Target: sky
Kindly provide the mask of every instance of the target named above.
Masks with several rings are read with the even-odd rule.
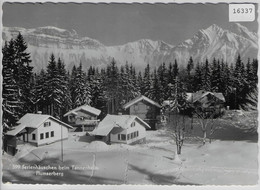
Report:
[[[201,29],[205,29],[214,23],[227,30],[231,24],[228,19],[228,4],[164,4],[160,3],[156,4],[115,4],[67,3],[3,3],[3,26],[12,27],[16,27],[33,28],[45,26],[53,26],[70,30],[74,29],[82,37],[88,37],[96,39],[107,46],[120,45],[141,39],[162,40],[172,45],[176,45],[191,37]],[[252,31],[257,32],[258,28],[257,19],[253,22],[246,22],[240,23]]]

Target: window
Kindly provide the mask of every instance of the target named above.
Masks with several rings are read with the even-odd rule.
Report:
[[[139,135],[139,131],[137,131],[137,138]]]
[[[44,128],[45,127],[51,126],[51,122],[45,122],[44,124]]]
[[[135,126],[135,122],[132,122],[131,125],[131,127],[134,127]]]
[[[44,139],[44,134],[42,132],[40,135],[40,139]]]
[[[125,134],[121,134],[121,140],[126,140],[126,135]]]
[[[36,140],[36,135],[34,134],[32,134],[32,140]]]
[[[131,133],[131,139],[134,138],[134,133]]]
[[[119,133],[118,136],[118,140],[121,140],[121,137],[120,139],[121,135]]]
[[[54,131],[51,131],[51,137],[54,137]]]
[[[130,138],[130,134],[127,134],[127,140],[131,139]]]
[[[49,138],[49,132],[46,132],[45,134],[45,138]]]
[[[69,121],[73,121],[74,120],[74,116],[73,115],[69,115]]]

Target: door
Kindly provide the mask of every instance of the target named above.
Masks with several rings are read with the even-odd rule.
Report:
[[[23,138],[22,138],[24,142],[26,141],[25,138],[25,133],[23,133]]]

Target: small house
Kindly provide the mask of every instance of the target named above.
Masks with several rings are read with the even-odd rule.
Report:
[[[6,136],[5,142],[6,142],[5,146],[8,150],[8,146],[9,144],[12,148],[15,147],[21,143],[27,142],[37,146],[48,144],[68,138],[68,132],[70,128],[73,128],[71,126],[49,115],[37,114],[27,113],[17,122],[17,126],[14,127],[13,130],[7,131],[5,136]]]
[[[187,101],[191,103],[196,108],[202,109],[207,112],[209,112],[209,113],[214,111],[214,113],[219,114],[223,113],[225,109],[225,98],[222,93],[211,92],[202,90],[199,91],[194,93],[186,93],[188,94]]]
[[[73,126],[75,131],[93,131],[97,125],[99,121],[97,118],[100,115],[101,111],[101,110],[95,108],[88,105],[83,105],[81,106],[76,108],[64,114],[65,119],[66,117],[66,122],[72,126]]]
[[[101,140],[107,143],[116,143],[133,144],[141,142],[144,142],[146,138],[146,129],[149,129],[150,127],[149,125],[137,116],[131,115],[110,115],[108,114],[99,124],[96,129],[88,133],[92,136],[95,136],[96,141],[97,140]]]
[[[151,129],[155,130],[156,128],[156,124],[158,121],[158,116],[160,115],[160,111],[161,107],[159,104],[152,100],[142,95],[130,101],[124,105],[123,106],[124,112],[125,110],[124,114],[132,115],[136,115],[137,116],[143,120],[151,126]]]

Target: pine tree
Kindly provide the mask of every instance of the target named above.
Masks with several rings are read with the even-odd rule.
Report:
[[[40,72],[40,73],[35,75],[35,84],[33,89],[33,93],[34,95],[33,100],[35,108],[34,107],[34,112],[43,111],[45,109],[46,97],[46,93],[48,86],[46,83],[46,73],[42,68]]]
[[[76,75],[74,83],[75,87],[76,86],[74,94],[75,98],[74,96],[75,99],[72,99],[72,106],[73,108],[78,107],[85,104],[88,105],[90,105],[91,101],[91,97],[89,84],[86,83],[86,74],[82,69],[82,64],[81,62],[79,66],[76,70]]]
[[[59,58],[58,57],[57,68],[59,86],[59,90],[63,95],[63,96],[60,100],[62,104],[61,105],[58,112],[59,112],[59,117],[62,118],[65,113],[70,109],[72,105],[70,93],[69,88],[69,78],[67,74],[67,72],[65,68],[64,62]]]
[[[14,44],[13,40],[10,40],[9,44],[6,42],[2,50],[3,56],[2,63],[3,67],[2,72],[3,79],[2,104],[3,117],[2,121],[3,129],[3,133],[4,133],[9,130],[12,126],[14,126],[20,117],[21,116],[22,106],[20,99],[19,90],[18,86],[14,78],[15,78],[14,73],[14,61],[15,59]]]
[[[173,78],[176,78],[179,74],[179,70],[177,61],[176,58],[173,66]]]
[[[194,92],[201,90],[202,90],[203,86],[203,75],[202,68],[199,62],[198,62],[195,68],[195,72],[194,76],[193,81],[192,83],[194,88],[193,87]]]
[[[77,69],[75,65],[73,65],[69,80],[69,87],[70,93],[72,104],[72,108],[75,108],[76,107],[75,103],[76,97],[76,90],[77,86],[75,85],[77,74]]]
[[[214,58],[213,60],[212,67],[211,83],[211,87],[212,91],[218,92],[222,92],[221,80],[222,76],[220,62]]]
[[[163,64],[159,66],[157,71],[158,79],[159,80],[158,84],[161,86],[162,90],[161,94],[157,96],[161,96],[162,99],[167,99],[167,94],[162,92],[166,92],[168,89],[168,77],[167,75],[168,73],[164,62]]]
[[[138,94],[139,96],[142,92],[142,91],[143,85],[142,87],[143,83],[143,79],[141,71],[138,72],[137,81]]]
[[[203,71],[203,76],[202,87],[204,90],[211,91],[211,72],[209,64],[208,59],[206,59],[203,69],[204,73]]]
[[[106,74],[107,78],[104,82],[105,82],[105,96],[107,100],[107,113],[111,113],[114,114],[118,111],[119,105],[119,83],[119,75],[118,68],[114,59],[112,59],[111,63],[107,66],[107,70]]]
[[[245,76],[245,70],[244,63],[243,63],[241,58],[239,54],[236,60],[235,67],[233,74],[234,92],[235,99],[234,102],[234,107],[235,109],[239,109],[239,107],[246,103],[245,100],[246,100],[245,98],[247,94],[247,89],[244,87],[248,84],[247,83]]]
[[[23,114],[27,113],[32,111],[32,105],[33,107],[32,100],[32,96],[33,96],[31,92],[32,88],[32,82],[31,80],[33,75],[32,71],[33,67],[29,65],[31,64],[30,54],[26,52],[27,50],[27,45],[22,35],[19,33],[17,37],[14,42],[15,54],[15,65],[14,69],[15,79],[19,88],[21,95],[20,99],[23,103]]]
[[[221,65],[221,85],[220,83],[221,88],[220,92],[222,92],[226,100],[226,105],[230,105],[230,97],[231,99],[230,94],[231,93],[233,86],[232,88],[231,75],[231,70],[228,64],[229,63],[224,63],[223,59],[222,58]]]
[[[46,103],[46,108],[45,106],[46,111],[45,112],[55,117],[59,117],[60,113],[59,114],[59,109],[60,109],[62,104],[61,100],[62,96],[62,92],[60,90],[60,82],[58,76],[58,72],[57,65],[54,54],[51,54],[49,62],[47,66],[47,71],[45,85],[44,83],[45,87],[43,87],[47,90],[45,91]]]
[[[150,71],[150,66],[148,63],[144,71],[143,83],[141,91],[141,95],[142,94],[146,96],[149,96],[150,91],[152,83]]]
[[[163,93],[164,93],[162,84],[161,83],[160,76],[157,74],[156,69],[154,69],[153,76],[152,89],[151,87],[149,95],[148,97],[155,101],[159,103],[162,103],[164,99]]]
[[[187,75],[185,77],[185,81],[187,88],[189,91],[193,91],[194,86],[193,88],[192,84],[193,76],[192,77],[191,71],[193,70],[194,66],[193,60],[192,57],[190,57],[186,68]]]

